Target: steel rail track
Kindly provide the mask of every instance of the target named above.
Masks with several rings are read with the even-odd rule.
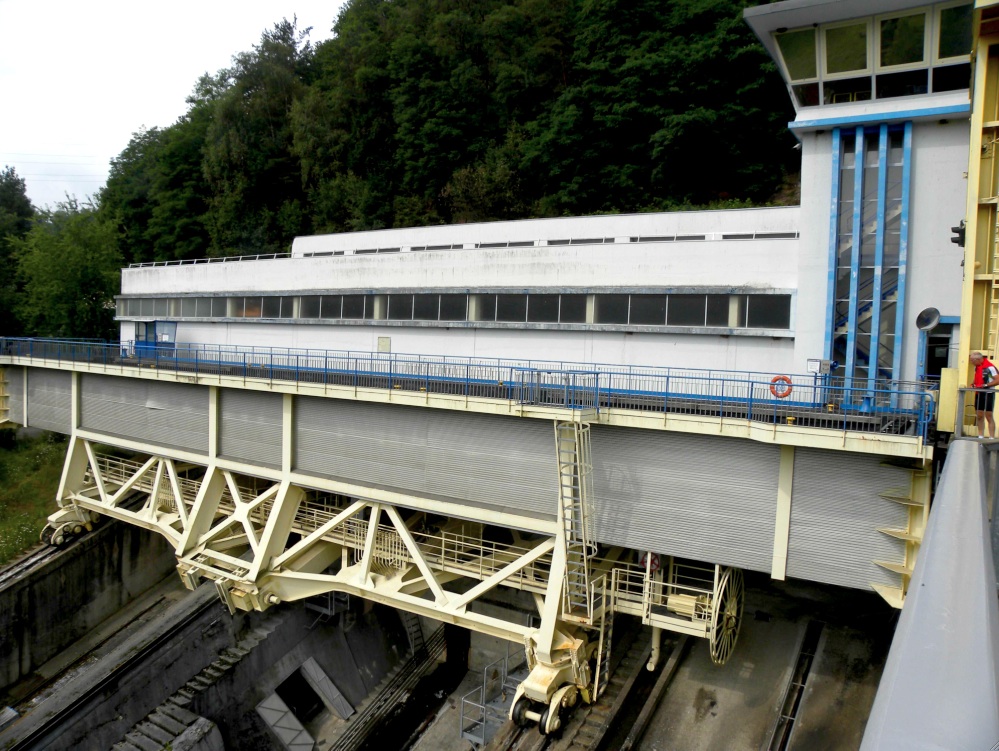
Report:
[[[644,678],[652,678],[644,673],[650,650],[648,644],[644,648],[636,642],[632,642],[615,664],[607,690],[591,705],[578,707],[560,732],[550,736],[542,736],[535,726],[515,727],[511,721],[505,730],[484,748],[488,751],[596,751],[607,748],[607,744],[614,736],[625,710],[639,693],[639,685],[650,682]],[[656,685],[627,734],[628,738],[639,737],[644,730],[644,725],[664,694],[686,649],[687,637],[680,637],[667,655],[664,649],[662,670]],[[640,631],[634,638],[641,639]]]
[[[30,569],[47,561],[56,556],[62,549],[43,543],[39,543],[18,557],[14,559],[7,565],[0,570],[0,589],[5,588],[25,575]]]

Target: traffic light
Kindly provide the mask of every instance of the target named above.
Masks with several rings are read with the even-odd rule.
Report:
[[[960,247],[965,247],[966,229],[966,221],[962,219],[959,225],[951,228],[951,232],[955,235],[951,238],[951,242],[956,244]]]

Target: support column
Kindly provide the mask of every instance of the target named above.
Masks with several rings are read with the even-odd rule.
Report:
[[[208,439],[208,458],[213,461],[217,458],[219,439],[219,412],[220,391],[218,386],[209,386]]]
[[[771,577],[778,580],[785,580],[786,570],[789,538],[793,475],[795,450],[793,446],[780,446],[780,457],[773,552]]]
[[[286,480],[292,471],[293,459],[293,437],[294,427],[293,418],[294,396],[291,394],[284,394],[282,405],[282,471]]]

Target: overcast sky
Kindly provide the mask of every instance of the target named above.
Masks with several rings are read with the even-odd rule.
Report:
[[[327,39],[343,0],[173,0],[167,4],[137,0],[0,0],[0,166],[11,165],[26,180],[28,197],[39,208],[64,200],[67,193],[83,201],[106,182],[109,160],[125,148],[132,134],[143,127],[168,126],[186,111],[185,101],[200,75],[228,66],[233,55],[250,49],[274,23],[297,15],[299,30],[312,26],[311,42]]]

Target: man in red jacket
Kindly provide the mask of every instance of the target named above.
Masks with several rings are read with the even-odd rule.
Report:
[[[988,424],[989,438],[995,438],[995,423],[993,414],[995,395],[994,391],[975,391],[975,404],[978,434],[978,438],[984,438],[984,431],[986,420]],[[977,389],[991,389],[999,383],[999,369],[980,352],[972,352],[969,359],[975,368],[973,386]]]

